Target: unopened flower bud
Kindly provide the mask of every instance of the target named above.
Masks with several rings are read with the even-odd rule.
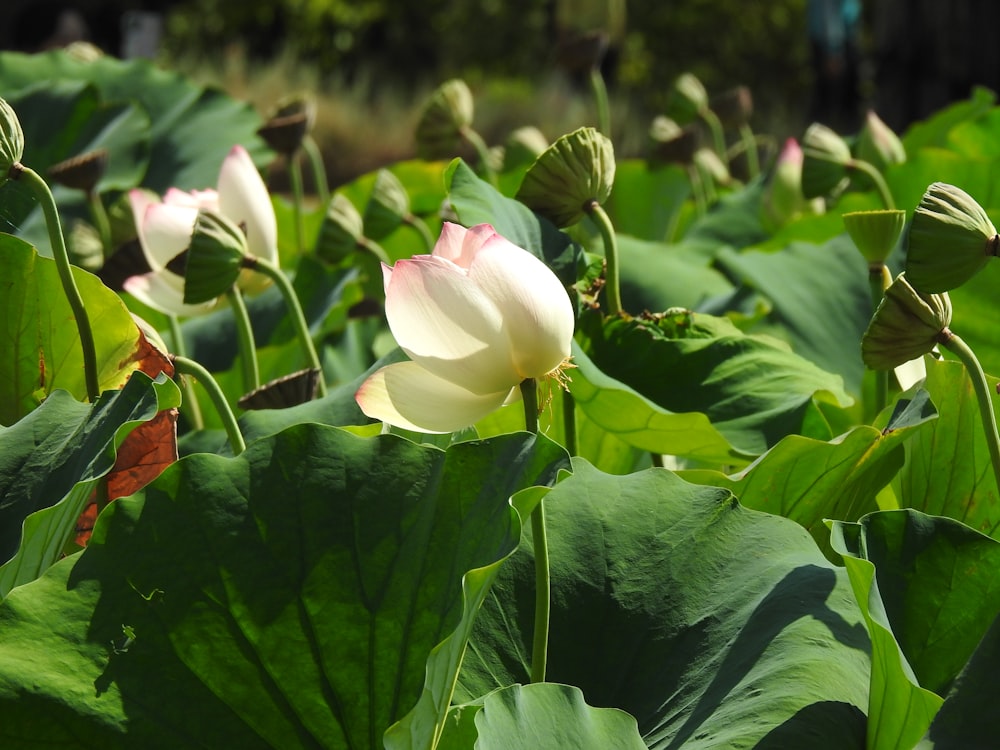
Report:
[[[802,189],[804,197],[808,199],[826,196],[834,192],[847,181],[847,168],[852,159],[849,147],[845,141],[831,129],[819,123],[814,123],[806,130],[802,144],[803,157],[802,176]]]
[[[343,193],[336,193],[332,199],[322,222],[316,248],[317,255],[328,262],[338,263],[357,248],[364,235],[364,224],[362,216],[352,202]]]
[[[614,146],[608,138],[593,128],[581,128],[560,138],[538,157],[525,175],[516,197],[530,208],[548,218],[560,227],[570,226],[583,218],[587,206],[592,202],[603,203],[611,193],[615,172]]]
[[[708,108],[708,95],[706,89],[697,77],[690,73],[683,73],[674,82],[670,94],[667,110],[669,115],[679,123],[684,124],[694,121],[702,111]]]
[[[362,228],[368,237],[378,241],[392,233],[410,213],[409,197],[402,183],[393,173],[386,169],[380,169],[377,174],[368,203],[366,203],[362,224],[353,228],[359,232]]]
[[[842,216],[846,230],[858,249],[869,264],[883,264],[895,247],[905,224],[905,210],[874,210],[847,213]]]
[[[463,130],[470,127],[473,119],[474,107],[472,94],[466,83],[459,79],[452,79],[441,85],[432,95],[425,105],[416,129],[417,150],[424,159],[439,159],[451,157],[458,148]]]
[[[700,144],[700,135],[698,129],[692,125],[681,127],[671,118],[664,116],[657,116],[650,127],[650,136],[652,143],[650,159],[655,162],[688,165],[692,163]]]
[[[105,147],[80,154],[60,162],[49,168],[48,173],[54,182],[63,186],[83,191],[88,194],[92,193],[105,173],[108,161],[108,151]]]
[[[504,144],[504,169],[509,170],[525,165],[529,165],[549,147],[549,141],[539,129],[533,126],[525,126],[512,131],[508,136]]]
[[[862,339],[862,359],[868,367],[877,370],[889,370],[930,352],[951,323],[952,309],[948,294],[930,294],[919,292],[908,282],[905,273],[899,275],[886,291]]]
[[[726,165],[714,150],[707,148],[698,148],[693,157],[694,164],[717,185],[729,185],[732,181],[730,173]]]
[[[739,86],[712,97],[709,104],[710,108],[716,115],[723,126],[730,129],[735,129],[748,123],[752,115],[753,109],[752,93],[747,86]]]
[[[186,256],[184,294],[184,304],[196,304],[208,302],[226,293],[235,285],[240,275],[244,260],[249,253],[245,231],[219,212],[202,209],[198,214]]]
[[[943,292],[956,288],[971,278],[983,268],[990,258],[996,256],[1000,239],[994,226],[981,206],[969,195],[955,186],[943,183],[934,183],[928,188],[915,211],[909,232],[906,272],[911,284],[923,292]]]
[[[20,163],[23,155],[24,145],[24,137],[19,120],[15,112],[6,101],[0,98],[0,185],[7,180],[11,169],[14,165]]]
[[[901,139],[872,111],[868,111],[862,128],[858,135],[855,147],[856,157],[871,164],[881,172],[891,165],[900,164],[906,161],[906,153]]]

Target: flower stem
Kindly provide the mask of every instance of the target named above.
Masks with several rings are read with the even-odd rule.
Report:
[[[473,147],[477,154],[481,168],[488,181],[492,186],[496,187],[498,183],[496,174],[491,165],[489,151],[485,142],[482,138],[475,130],[470,127],[465,127],[461,129],[461,134]]]
[[[979,406],[981,418],[998,488],[1000,488],[1000,443],[989,385],[982,367],[972,349],[957,335],[945,328],[939,336],[939,342],[960,359],[970,375]]]
[[[194,360],[175,355],[172,359],[177,373],[194,377],[205,388],[222,421],[235,456],[246,450],[246,444],[238,425],[236,418],[226,399],[224,394],[217,382],[207,369]]]
[[[187,407],[188,412],[187,416],[190,420],[192,429],[198,431],[204,428],[203,416],[193,386],[188,378],[179,378],[181,387],[184,394],[184,403]],[[167,315],[171,334],[173,352],[177,355],[183,357],[187,356],[186,348],[178,319],[176,315]]]
[[[757,144],[752,130],[748,124],[744,123],[739,126],[739,131],[740,137],[743,143],[745,157],[747,164],[748,175],[751,180],[757,177],[760,172],[760,168]]]
[[[243,374],[243,385],[245,394],[260,388],[260,377],[253,332],[247,308],[240,290],[234,285],[225,293],[232,309],[236,326],[238,346]]]
[[[321,206],[328,206],[330,198],[330,191],[323,159],[317,143],[309,134],[306,134],[301,145],[309,161],[313,176],[319,200]]]
[[[425,223],[419,218],[413,214],[409,214],[403,217],[403,222],[414,229],[420,235],[426,246],[428,253],[432,251],[435,245],[435,241]]]
[[[94,402],[100,394],[97,370],[97,360],[95,343],[89,318],[82,298],[74,280],[57,209],[52,193],[45,181],[32,169],[16,162],[11,168],[10,174],[11,179],[21,180],[40,203],[45,219],[54,258],[62,286],[75,319],[82,350],[86,387],[89,400]]]
[[[699,171],[694,165],[689,165],[686,170],[688,175],[696,210],[696,216],[701,217],[707,212],[707,200],[705,192],[705,187]]]
[[[323,397],[327,395],[327,388],[322,367],[303,312],[300,303],[290,282],[280,268],[266,260],[246,255],[243,266],[262,273],[270,278],[276,285],[288,306],[297,335],[311,366],[320,372],[317,391],[319,396]]]
[[[595,101],[598,119],[598,128],[601,133],[611,139],[611,120],[607,89],[605,82],[598,64],[591,67],[589,78],[589,82]]]
[[[720,159],[726,162],[727,156],[727,152],[722,124],[716,114],[711,109],[705,108],[698,113],[707,125],[712,135],[713,141],[713,147]]]
[[[297,152],[288,155],[289,173],[293,194],[293,203],[295,234],[296,252],[301,255],[303,251],[304,234],[303,213],[304,195],[302,174]]]
[[[895,210],[895,205],[894,200],[886,182],[880,172],[871,164],[865,161],[857,159],[852,159],[848,166],[863,173],[871,180],[880,196],[885,208],[889,210]]]
[[[869,264],[869,282],[873,313],[877,310],[886,290],[891,283],[891,273],[883,262]],[[888,402],[889,380],[889,370],[875,370],[874,373],[876,390],[874,415],[878,415],[884,409]]]
[[[606,267],[606,288],[607,314],[615,316],[622,312],[619,263],[617,241],[613,226],[607,214],[597,201],[592,201],[585,207],[588,214],[597,226],[601,233],[605,251]]]
[[[530,679],[533,683],[545,681],[546,672],[550,615],[550,576],[544,508],[544,498],[538,502],[531,514],[531,524],[535,566],[535,610]],[[525,379],[520,386],[524,408],[526,429],[534,434],[538,434],[537,382],[533,379]]]
[[[564,445],[568,453],[572,456],[578,455],[578,444],[575,401],[570,391],[562,389],[563,411]]]

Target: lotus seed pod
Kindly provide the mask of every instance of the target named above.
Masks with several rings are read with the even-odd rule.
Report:
[[[15,112],[6,101],[0,98],[0,185],[8,179],[10,170],[15,164],[19,164],[23,156],[24,144],[24,137],[19,120]]]
[[[108,161],[108,150],[104,148],[99,148],[62,161],[49,168],[48,173],[54,182],[63,186],[84,191],[89,194],[94,191],[98,183],[105,173]]]
[[[863,256],[869,264],[883,264],[895,247],[905,225],[905,210],[876,210],[846,213],[842,216],[846,230]]]
[[[616,171],[612,141],[593,128],[581,128],[560,138],[536,159],[525,175],[516,197],[530,208],[548,218],[560,227],[570,226],[580,220],[591,202],[604,203],[611,191]]]
[[[602,30],[595,30],[566,37],[559,42],[556,50],[558,63],[568,72],[572,74],[584,73],[600,66],[607,52],[610,41],[609,33]]]
[[[804,197],[808,199],[827,196],[834,192],[847,181],[847,168],[852,159],[849,147],[845,141],[831,129],[819,123],[814,123],[807,129],[802,142],[803,157],[802,178],[802,189]]]
[[[378,241],[392,233],[410,213],[409,197],[401,181],[392,173],[384,168],[377,173],[372,192],[364,211],[362,226],[367,236]]]
[[[709,104],[710,109],[714,112],[724,127],[731,129],[735,129],[748,123],[752,115],[753,109],[752,93],[747,86],[739,86],[712,97]]]
[[[668,104],[668,114],[679,123],[686,124],[695,120],[701,112],[708,108],[708,97],[706,89],[697,77],[690,73],[683,73],[673,83]]]
[[[184,295],[184,304],[196,304],[208,302],[226,293],[236,284],[248,252],[246,236],[244,230],[218,212],[201,209],[198,214],[186,256]]]
[[[287,156],[293,155],[301,146],[304,139],[314,126],[317,108],[312,100],[302,95],[286,98],[279,103],[268,120],[257,132],[273,150]]]
[[[321,226],[316,248],[317,255],[324,260],[333,263],[338,263],[357,248],[364,236],[364,225],[362,216],[352,202],[341,193],[336,193],[331,200]]]
[[[905,147],[899,137],[877,115],[874,111],[868,111],[863,127],[859,133],[855,147],[856,157],[873,165],[881,172],[891,165],[900,164],[906,161]]]
[[[512,131],[508,136],[504,145],[504,169],[509,170],[525,165],[529,165],[549,147],[549,141],[539,129],[533,126],[525,126]]]
[[[930,352],[939,341],[941,334],[951,325],[952,309],[948,294],[930,294],[919,292],[908,282],[905,273],[899,275],[886,291],[862,339],[862,359],[869,368],[880,370],[888,370]]]
[[[665,116],[657,116],[650,127],[650,135],[652,142],[650,157],[651,161],[662,163],[673,163],[688,165],[694,161],[694,155],[698,150],[701,138],[698,129],[691,124],[682,128],[673,120]]]
[[[462,135],[462,131],[471,126],[474,110],[473,98],[470,90],[465,82],[459,79],[452,79],[441,85],[432,95],[425,105],[416,129],[417,150],[424,159],[441,159],[453,156],[459,145]]]
[[[981,206],[969,195],[957,187],[944,183],[934,183],[928,188],[915,211],[909,232],[906,271],[910,283],[919,290],[932,293],[943,292],[956,288],[971,278],[983,268],[990,258],[996,255],[1000,239],[994,226]]]

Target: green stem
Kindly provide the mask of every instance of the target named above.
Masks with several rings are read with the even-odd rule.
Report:
[[[83,300],[74,280],[57,209],[52,193],[45,181],[33,170],[19,163],[15,163],[10,170],[10,179],[21,180],[40,203],[45,219],[54,258],[62,286],[75,319],[82,350],[86,386],[89,400],[94,402],[100,395],[98,377],[96,349],[93,333]]]
[[[306,134],[302,142],[302,147],[309,161],[313,176],[319,200],[321,206],[326,206],[329,204],[330,196],[329,184],[322,156],[317,143],[309,134]]]
[[[477,154],[481,168],[488,181],[492,186],[496,187],[498,183],[496,174],[492,167],[488,148],[485,142],[479,134],[470,127],[463,127],[460,134],[472,145]]]
[[[217,382],[208,370],[194,360],[176,355],[172,359],[177,373],[194,377],[204,387],[219,415],[228,436],[234,455],[240,455],[246,448],[246,444],[238,425],[236,418],[226,399],[224,394]]]
[[[236,328],[238,346],[243,374],[243,383],[244,393],[250,393],[260,387],[260,376],[253,331],[247,308],[240,290],[234,285],[225,293],[232,309]]]
[[[971,348],[957,335],[947,328],[939,334],[939,342],[961,360],[969,373],[979,406],[981,418],[998,488],[1000,488],[1000,443],[989,384],[978,360]]]
[[[192,429],[196,431],[204,429],[204,420],[201,412],[200,405],[191,382],[188,378],[180,377],[180,383],[184,396],[184,404],[187,408],[188,414]],[[171,334],[173,351],[177,356],[187,357],[186,348],[177,315],[167,315]]]
[[[756,139],[751,128],[746,122],[739,126],[739,131],[740,137],[743,143],[749,178],[752,180],[758,176],[760,172],[760,168],[758,151]]]
[[[357,240],[357,246],[361,249],[374,255],[379,261],[388,265],[391,264],[390,258],[385,250],[375,241],[363,236]]]
[[[297,335],[311,366],[318,370],[320,374],[317,391],[319,396],[323,397],[327,395],[327,388],[322,367],[303,312],[297,296],[290,282],[280,268],[264,259],[247,256],[244,260],[245,267],[261,272],[270,278],[279,290],[288,306]]]
[[[869,267],[869,283],[873,314],[878,308],[882,300],[885,291],[891,283],[891,274],[884,263],[871,263]],[[888,403],[889,383],[890,374],[888,370],[874,370],[875,382],[875,405],[874,415],[880,414]]]
[[[599,66],[595,65],[591,67],[589,78],[590,85],[595,101],[598,119],[598,130],[607,137],[611,139],[611,122],[610,109],[606,85]]]
[[[707,211],[707,201],[702,180],[698,168],[692,164],[687,167],[688,176],[691,187],[696,209],[696,215],[699,217],[704,216]]]
[[[569,454],[575,457],[578,453],[578,443],[575,401],[571,393],[567,390],[562,390],[563,408],[564,446]]]
[[[425,223],[419,218],[412,214],[403,217],[403,222],[414,229],[420,235],[426,246],[428,252],[432,252],[435,245],[435,241]]]
[[[723,128],[720,121],[717,116],[711,109],[705,108],[699,114],[711,131],[714,149],[719,157],[725,162],[727,158],[727,153]]]
[[[612,223],[606,212],[597,201],[592,201],[585,206],[585,210],[601,232],[604,246],[606,263],[606,281],[605,288],[608,314],[614,316],[622,312],[619,262],[617,240]]]
[[[304,230],[303,218],[304,210],[304,194],[301,168],[298,158],[298,152],[288,155],[289,172],[293,195],[293,205],[296,249],[299,255],[303,254]]]
[[[856,159],[852,159],[847,166],[863,173],[871,180],[880,196],[885,208],[889,210],[895,210],[895,204],[890,190],[881,173],[871,164],[865,161]]]
[[[109,258],[113,251],[111,230],[108,215],[100,196],[96,191],[91,191],[87,193],[87,199],[93,221],[101,241],[103,250],[103,256],[105,259]]]
[[[550,590],[550,574],[544,508],[544,500],[540,500],[531,514],[531,524],[535,566],[535,610],[533,639],[531,659],[531,682],[536,683],[545,681],[547,657],[551,599]],[[538,434],[537,382],[533,379],[525,379],[520,386],[524,407],[526,429],[534,434]]]

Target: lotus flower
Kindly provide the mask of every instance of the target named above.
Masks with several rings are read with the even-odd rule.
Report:
[[[568,363],[575,316],[572,304],[560,281],[541,260],[497,234],[490,225],[482,224],[468,229],[446,222],[431,255],[418,255],[383,268],[387,320],[395,339],[411,360],[382,367],[365,381],[355,396],[360,407],[369,416],[399,427],[430,433],[444,433],[467,427],[518,396],[517,388],[524,379],[559,378]]]
[[[184,191],[174,188],[168,190],[161,200],[144,190],[132,190],[129,195],[139,241],[152,272],[127,279],[123,287],[142,302],[164,313],[185,316],[201,313],[211,309],[216,301],[195,305],[183,304],[184,282],[183,275],[170,269],[167,265],[188,248],[199,209],[216,211],[245,229],[250,255],[277,263],[277,229],[273,208],[268,191],[249,155],[243,147],[237,145],[232,148],[223,162],[216,189]],[[261,278],[248,274],[240,279],[240,285],[246,292],[260,289]]]

